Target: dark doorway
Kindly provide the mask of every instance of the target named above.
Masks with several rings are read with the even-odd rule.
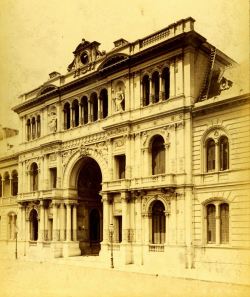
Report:
[[[99,211],[97,209],[93,209],[90,213],[89,219],[90,241],[91,242],[93,243],[100,242],[100,218]]]
[[[38,223],[37,212],[34,208],[32,211],[31,209],[30,216],[30,240],[35,241],[39,240],[38,239]]]
[[[78,238],[82,254],[84,255],[88,254],[95,255],[99,254],[100,248],[101,247],[100,243],[102,240],[103,235],[102,228],[103,230],[102,221],[102,204],[101,200],[102,198],[100,194],[102,187],[102,176],[100,168],[97,162],[93,159],[89,157],[84,157],[81,161],[81,165],[79,169],[78,181],[77,186],[78,191],[79,203],[77,212],[78,230]]]

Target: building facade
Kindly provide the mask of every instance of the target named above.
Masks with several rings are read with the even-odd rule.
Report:
[[[12,109],[18,114],[20,121],[19,136],[3,137],[2,141],[18,137],[18,145],[15,152],[12,148],[0,158],[1,199],[0,211],[2,253],[14,252],[16,233],[18,256],[43,258],[88,255],[97,255],[103,260],[109,261],[112,239],[115,261],[125,264],[132,263],[171,275],[247,283],[250,276],[250,183],[249,90],[240,86],[228,76],[237,63],[213,46],[194,30],[194,19],[188,18],[179,21],[155,33],[131,43],[121,38],[114,42],[114,47],[110,52],[100,51],[98,41],[90,42],[83,39],[73,52],[74,56],[66,74],[55,72],[50,73],[49,80],[37,88],[20,96],[19,103]]]

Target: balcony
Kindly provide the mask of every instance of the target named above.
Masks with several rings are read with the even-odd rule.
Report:
[[[133,188],[142,187],[158,187],[158,188],[162,186],[163,187],[169,186],[170,187],[175,187],[176,182],[175,179],[175,175],[173,174],[157,174],[159,175],[154,175],[145,177],[135,178],[131,181],[131,185]]]
[[[110,191],[119,191],[123,189],[129,189],[130,187],[130,180],[126,179],[118,179],[120,180],[109,181],[111,182],[107,181],[109,182],[103,182],[103,189],[105,189],[105,188]]]
[[[17,203],[17,196],[8,196],[6,197],[1,197],[0,200],[0,205],[12,205]]]
[[[149,244],[149,252],[164,252],[164,244]]]

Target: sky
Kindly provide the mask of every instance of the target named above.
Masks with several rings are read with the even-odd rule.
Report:
[[[208,39],[207,40],[239,63],[248,61],[249,55],[249,5],[248,0],[134,0],[119,1],[115,0],[52,0],[48,1],[32,0],[1,0],[0,21],[0,103],[0,125],[14,128],[18,127],[18,117],[11,111],[11,107],[18,103],[18,96],[39,86],[48,80],[49,74],[53,71],[57,71],[64,75],[67,71],[67,67],[73,60],[73,51],[83,38],[89,41],[97,41],[101,44],[100,49],[108,51],[113,48],[113,41],[123,38],[131,42],[157,31],[182,18],[191,16],[196,20],[195,30]]]

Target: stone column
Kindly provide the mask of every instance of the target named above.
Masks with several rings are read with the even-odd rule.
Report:
[[[154,95],[152,93],[152,77],[149,77],[149,100],[150,100],[149,104],[153,104],[154,103],[153,100]]]
[[[65,207],[64,203],[61,203],[60,206],[60,240],[63,241],[65,240]]]
[[[57,160],[56,161],[57,165],[56,178],[56,188],[59,189],[62,187],[62,183],[61,185],[62,181],[61,175],[62,169],[62,159],[61,152],[57,152],[57,157],[56,155]]]
[[[90,99],[88,99],[88,122],[89,124],[92,120],[92,105]]]
[[[185,196],[185,238],[187,250],[186,253],[187,257],[186,264],[186,268],[192,268],[193,265],[192,264],[193,261],[192,256],[192,189],[188,188],[190,189],[186,189]]]
[[[80,114],[80,125],[83,125],[84,124],[83,113],[83,106],[80,102],[79,106]]]
[[[77,241],[77,204],[73,204],[73,241]]]
[[[142,173],[141,175],[145,177],[146,176],[148,176],[152,174],[152,166],[151,162],[152,164],[151,155],[150,157],[151,152],[150,148],[146,147],[148,148],[142,148],[143,164],[142,162],[143,166],[143,170],[141,171]]]
[[[131,157],[131,137],[130,135],[126,135],[125,138],[125,151],[126,149],[125,153],[126,159],[125,177],[126,179],[130,179],[131,177],[132,166],[131,165],[132,158]]]
[[[101,98],[102,97],[98,96],[98,120],[102,119],[102,103],[101,105],[102,101]]]
[[[64,114],[63,128],[65,131],[67,128],[67,114],[66,110],[63,110]]]
[[[15,238],[15,215],[16,214],[12,213],[10,219],[11,217],[10,224],[10,239],[14,240]]]
[[[75,127],[75,111],[73,107],[71,107],[71,126],[72,128]]]
[[[169,152],[169,148],[170,144],[169,142],[165,142],[164,147],[165,145],[165,172],[166,174],[170,174],[171,173],[170,166]]]
[[[141,106],[144,106],[144,101],[145,97],[144,99],[143,88],[143,80],[140,80],[140,92]]]
[[[23,232],[24,228],[23,221],[23,206],[19,204],[18,207],[18,218],[17,216],[18,220],[17,223],[19,238],[20,239],[22,240],[23,238]]]
[[[130,242],[134,242],[135,240],[136,235],[135,224],[135,200],[133,200],[135,199],[131,200],[129,206],[130,204],[130,210],[129,215],[130,221],[129,223],[130,227],[130,231],[129,240]]]
[[[57,205],[54,201],[52,206],[53,208],[53,241],[57,241],[58,239],[58,210]]]
[[[44,240],[47,241],[49,240],[48,227],[48,209],[46,208],[44,208]]]
[[[170,242],[172,245],[177,243],[176,229],[177,225],[177,213],[176,215],[177,209],[177,203],[176,198],[174,195],[173,198],[171,201],[171,218],[170,220],[171,230],[168,231],[171,231],[170,236]]]
[[[109,240],[109,211],[108,194],[106,193],[102,193],[103,212],[103,243],[107,243]]]
[[[2,180],[0,185],[1,187],[2,197],[4,197],[4,179],[2,176]]]
[[[38,240],[41,241],[45,240],[44,239],[44,223],[45,217],[44,202],[42,201],[40,201],[40,215],[39,230],[39,236]]]
[[[9,196],[12,196],[12,190],[13,186],[12,183],[13,179],[11,175],[10,174],[9,181]]]
[[[121,192],[121,196],[122,210],[122,243],[127,243],[128,239],[128,229],[127,222],[128,218],[127,205],[127,193],[125,192]]]
[[[176,93],[175,78],[175,62],[173,59],[170,64],[169,74],[170,76],[170,97],[174,97]]]
[[[141,242],[142,240],[142,220],[141,222],[142,218],[141,203],[141,196],[139,195],[140,196],[135,196],[135,210],[136,216],[135,220],[136,230],[136,242]]]
[[[165,224],[166,226],[165,231],[166,229],[165,234],[165,244],[168,245],[169,245],[169,212],[165,211]]]
[[[218,172],[219,170],[220,157],[219,148],[220,150],[218,139],[215,141],[215,172]]]
[[[149,214],[145,213],[143,214],[144,228],[144,244],[147,245],[149,244]]]
[[[112,147],[112,140],[110,139],[107,140],[108,154],[108,164],[109,176],[108,180],[113,180],[113,162]]]
[[[163,100],[162,87],[163,84],[162,73],[159,73],[159,102],[161,102]]]
[[[67,218],[66,222],[67,220],[66,224],[67,222],[66,227],[66,241],[71,241],[72,236],[71,235],[71,230],[72,232],[71,227],[71,204],[67,203],[66,206]]]

